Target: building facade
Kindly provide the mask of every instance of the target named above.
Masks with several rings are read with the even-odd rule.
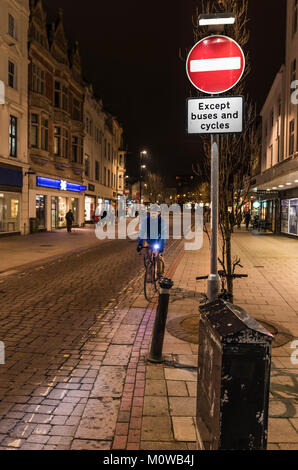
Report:
[[[298,45],[298,0],[287,0],[287,19],[285,64],[281,68],[275,79],[271,89],[261,112],[262,120],[262,141],[261,172],[255,178],[253,182],[254,195],[254,207],[258,207],[260,219],[266,222],[267,226],[275,232],[279,232],[290,235],[298,236],[298,112],[297,93],[298,85],[297,81]]]
[[[85,90],[84,113],[85,132],[84,143],[84,179],[83,183],[86,188],[84,206],[84,215],[86,223],[93,223],[95,211],[98,206],[100,211],[105,206],[109,204],[116,206],[117,198],[124,194],[125,162],[126,153],[123,147],[123,130],[119,122],[112,116],[104,110],[102,101],[94,97],[92,86],[88,86]]]
[[[0,234],[28,233],[28,146],[27,142],[28,128],[28,81],[27,77],[28,57],[27,43],[28,39],[29,9],[29,0],[0,0],[0,100]]]
[[[29,71],[28,75],[29,93],[29,161],[30,166],[29,183],[29,216],[31,224],[31,231],[55,230],[66,226],[65,214],[71,208],[74,215],[74,224],[80,226],[84,224],[84,196],[83,173],[84,169],[83,152],[84,128],[83,117],[84,86],[82,77],[81,62],[77,43],[73,44],[66,38],[63,25],[63,14],[60,9],[57,20],[48,26],[46,13],[41,0],[32,0],[31,5],[31,13],[29,29]]]

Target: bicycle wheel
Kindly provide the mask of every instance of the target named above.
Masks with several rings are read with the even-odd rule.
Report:
[[[146,300],[151,301],[155,293],[157,288],[156,285],[156,263],[155,263],[151,261],[147,263],[144,278],[144,293]]]

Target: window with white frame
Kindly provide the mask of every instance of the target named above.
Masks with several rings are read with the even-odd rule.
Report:
[[[31,116],[31,124],[30,143],[31,147],[36,148],[40,147],[39,146],[39,118],[38,114],[32,113]]]
[[[59,127],[55,127],[54,130],[54,154],[57,156],[61,156],[61,128]]]
[[[85,176],[88,177],[90,176],[90,159],[89,155],[85,154]]]
[[[95,161],[95,178],[98,182],[99,181],[100,175],[100,169],[99,162],[97,161]]]
[[[9,155],[13,157],[17,157],[17,124],[18,122],[17,117],[10,115],[9,130]]]
[[[14,88],[16,88],[16,67],[15,63],[10,60],[8,62],[8,83],[9,87]]]
[[[42,116],[41,121],[41,146],[42,150],[44,150],[48,151],[48,144],[49,126],[49,122],[47,117]]]
[[[16,29],[15,18],[10,14],[8,14],[8,32],[11,37],[16,38]]]
[[[72,136],[72,162],[77,163],[82,163],[83,155],[83,139],[78,136],[74,136],[76,135]]]
[[[69,134],[68,130],[63,128],[62,131],[62,157],[67,158],[68,158],[69,139]]]
[[[35,64],[32,64],[32,90],[36,93],[38,93],[44,95],[45,93],[45,72],[40,67]]]
[[[294,153],[295,149],[294,150],[295,138],[295,121],[294,119],[290,121],[289,132],[289,155],[291,155]]]
[[[76,120],[80,121],[81,119],[82,114],[81,111],[81,102],[75,98],[73,100],[73,119]]]

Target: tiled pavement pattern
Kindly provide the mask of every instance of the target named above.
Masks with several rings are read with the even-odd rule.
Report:
[[[286,327],[296,340],[298,337],[298,253],[297,240],[279,237],[246,233],[243,229],[235,233],[233,240],[233,254],[240,256],[244,267],[243,272],[248,273],[249,278],[235,281],[235,303],[243,307],[255,318]],[[196,373],[190,369],[169,367],[165,365],[149,365],[145,368],[147,376],[141,436],[141,449],[179,449],[196,448],[196,438],[194,425],[196,393]],[[270,396],[268,450],[298,450],[298,365],[291,362],[292,349],[290,342],[281,347],[273,348]],[[199,252],[186,252],[173,277],[175,285],[169,310],[168,320],[193,314],[198,311],[200,292],[206,291],[206,281],[195,282],[195,276],[209,273],[209,262],[208,243],[206,239],[203,249]],[[166,332],[164,351],[168,360],[189,366],[197,364],[197,346],[175,338]]]
[[[115,255],[120,256],[121,288],[125,286],[127,280],[132,279],[126,290],[120,295],[116,288],[110,303],[107,294],[113,287],[113,274],[117,272],[107,244],[104,249],[107,259],[101,270],[97,263],[98,272],[105,271],[108,281],[101,287],[102,280],[96,284],[96,268],[88,278],[85,273],[72,288],[74,298],[71,308],[72,315],[68,317],[69,309],[65,308],[64,313],[57,315],[57,306],[48,302],[48,312],[42,310],[36,316],[37,308],[42,306],[39,300],[32,311],[22,295],[20,305],[16,304],[5,318],[1,315],[1,332],[9,319],[13,321],[10,347],[15,349],[12,361],[2,377],[0,388],[2,400],[0,404],[0,449],[45,449],[196,449],[194,419],[195,413],[196,377],[195,368],[197,357],[197,346],[178,339],[166,332],[164,350],[167,360],[181,367],[148,364],[145,357],[150,343],[156,305],[145,302],[141,293],[142,283],[132,278],[134,247],[126,253],[128,270],[121,265],[122,250]],[[235,283],[236,302],[257,318],[287,326],[294,337],[298,338],[297,311],[297,282],[298,260],[297,241],[281,237],[253,236],[242,231],[234,236],[233,246],[235,254],[239,255],[249,278]],[[290,362],[292,351],[288,345],[273,349],[269,433],[269,449],[298,449],[298,403],[297,366]],[[199,292],[205,289],[205,282],[195,282],[195,276],[209,272],[208,241],[199,252],[180,252],[178,243],[168,256],[169,274],[175,281],[169,311],[169,319],[198,312]],[[61,285],[62,293],[58,300],[58,307],[67,306],[70,299],[63,300],[65,285],[73,280],[70,275]],[[99,288],[102,303],[99,309],[89,300]],[[54,288],[50,281],[48,286],[42,270],[37,273],[44,290]],[[38,339],[31,343],[27,340],[36,327],[38,318]],[[90,286],[80,295],[80,287],[90,278]],[[77,302],[84,303],[87,298],[83,317],[81,308],[75,309]],[[93,258],[99,263],[95,254],[85,262],[91,267]],[[73,273],[77,273],[74,257]],[[103,253],[98,253],[98,258],[102,259]],[[54,272],[59,272],[54,262]],[[7,288],[4,282],[0,289]],[[25,308],[21,317],[23,302]],[[56,286],[56,294],[61,289]]]
[[[12,276],[1,278],[0,311],[0,337],[6,348],[6,364],[0,366],[0,449],[64,449],[94,446],[106,448],[111,445],[122,392],[121,383],[124,378],[136,331],[143,316],[143,311],[134,313],[127,310],[142,291],[142,281],[137,279],[142,266],[142,258],[136,255],[136,244],[128,241],[111,241],[87,251],[73,254],[34,268],[28,267]],[[174,259],[178,248],[177,242],[170,241],[168,245],[173,247],[168,260]],[[93,428],[86,433],[89,415]]]

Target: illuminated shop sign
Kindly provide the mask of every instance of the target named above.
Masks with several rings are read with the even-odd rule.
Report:
[[[48,178],[38,176],[36,181],[36,185],[40,187],[44,187],[63,191],[81,192],[86,190],[86,186],[81,185],[73,183],[63,180],[59,180]]]

